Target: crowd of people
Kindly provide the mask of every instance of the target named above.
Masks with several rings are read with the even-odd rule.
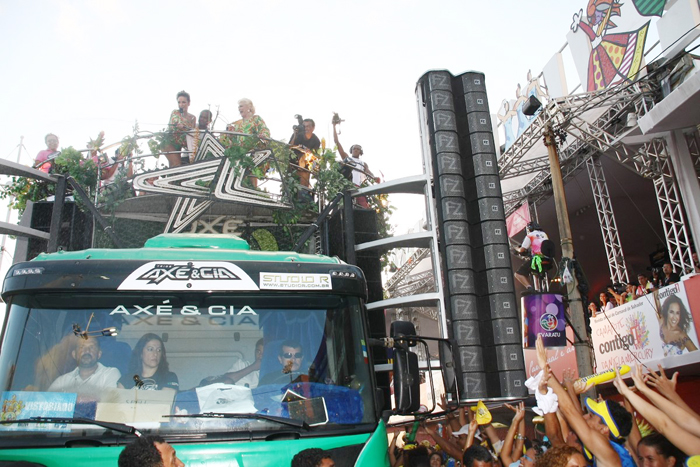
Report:
[[[536,341],[537,360],[542,370],[525,383],[535,394],[535,406],[526,407],[524,402],[506,406],[513,414],[510,426],[497,428],[486,406],[450,408],[443,399],[441,406],[445,414],[442,418],[425,418],[408,428],[390,433],[388,456],[391,467],[582,467],[591,465],[601,467],[694,467],[700,459],[700,416],[676,392],[678,372],[669,378],[660,365],[657,372],[639,365],[630,372],[632,386],[618,374],[613,383],[619,394],[613,397],[580,400],[581,395],[588,391],[591,383],[575,379],[572,371],[566,371],[561,382],[548,365],[546,351],[541,337]],[[184,466],[173,447],[159,436],[143,436],[122,450],[119,460],[119,467],[142,466]],[[291,467],[332,467],[340,459],[333,459],[333,452],[314,448],[300,451],[291,459]],[[377,459],[377,465],[383,465],[384,459]]]
[[[700,417],[676,392],[678,373],[669,378],[660,365],[658,371],[636,367],[631,373],[631,386],[618,374],[614,382],[620,397],[579,400],[580,395],[589,390],[590,384],[573,378],[571,372],[565,372],[563,381],[559,381],[548,365],[546,352],[541,337],[537,340],[537,360],[542,370],[525,383],[535,394],[536,405],[528,410],[523,403],[506,406],[513,411],[513,418],[506,434],[502,438],[492,424],[478,420],[478,416],[466,416],[463,407],[454,415],[448,414],[445,419],[422,423],[417,436],[409,430],[394,437],[388,450],[392,467],[437,467],[445,465],[467,467],[582,467],[587,465],[625,467],[677,467],[692,465],[700,460]],[[532,423],[526,421],[530,410],[537,414]],[[541,435],[534,427],[534,421],[543,427]]]
[[[171,112],[166,130],[163,134],[161,149],[171,168],[193,163],[198,144],[203,134],[211,130],[213,116],[211,111],[207,109],[201,111],[198,117],[189,112],[191,101],[189,93],[181,91],[176,94],[177,108]],[[270,132],[263,118],[256,114],[255,106],[250,99],[245,98],[238,100],[238,111],[241,118],[226,126],[226,131],[221,133],[219,140],[226,149],[236,145],[248,150],[265,148],[271,137]],[[313,119],[307,118],[294,127],[294,132],[288,142],[294,156],[289,162],[295,169],[301,187],[306,188],[303,192],[308,194],[312,169],[310,155],[316,155],[321,147],[321,141],[315,133],[315,123]],[[341,157],[345,176],[357,186],[361,186],[369,177],[379,182],[365,162],[360,159],[363,154],[362,146],[356,144],[351,146],[349,153],[344,150],[338,138],[337,125],[341,123],[339,118],[333,118],[334,141]],[[134,169],[131,160],[132,154],[122,156],[117,149],[114,158],[99,158],[94,150],[90,156],[100,168],[100,178],[102,186],[107,186],[115,181],[117,174],[123,174],[125,179],[133,177]],[[33,166],[46,173],[52,173],[53,159],[61,153],[58,149],[59,137],[51,133],[45,136],[46,148],[38,153]],[[250,177],[252,186],[257,186],[257,179]],[[367,202],[360,199],[359,204],[368,208]]]
[[[670,262],[665,262],[661,268],[652,268],[651,278],[642,273],[638,274],[636,282],[631,281],[627,284],[619,284],[617,287],[613,286],[609,286],[606,291],[599,292],[599,303],[591,301],[588,306],[591,317],[595,317],[599,312],[606,312],[616,307],[641,298],[663,287],[679,282],[680,278],[679,274],[674,271],[673,266]],[[698,261],[697,253],[693,253],[694,273],[700,273],[700,265]]]

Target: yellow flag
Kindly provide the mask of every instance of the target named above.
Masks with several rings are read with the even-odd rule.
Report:
[[[481,399],[476,406],[476,420],[479,425],[485,425],[489,424],[492,420],[492,416],[490,412]]]

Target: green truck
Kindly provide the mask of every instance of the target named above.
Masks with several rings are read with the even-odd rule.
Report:
[[[20,460],[46,466],[116,466],[120,451],[137,436],[156,433],[172,443],[187,466],[285,466],[298,451],[312,447],[330,450],[337,465],[388,466],[385,399],[377,385],[371,347],[379,342],[368,337],[365,277],[360,269],[335,258],[286,252],[251,251],[245,240],[228,235],[165,234],[149,239],[141,249],[95,249],[39,255],[34,261],[13,265],[4,281],[2,297],[7,306],[0,356],[0,387],[3,403],[0,424],[0,467]],[[394,389],[398,412],[407,413],[418,410],[418,368],[415,356],[400,337],[380,343],[394,349]],[[442,342],[440,348],[450,360],[449,346]]]

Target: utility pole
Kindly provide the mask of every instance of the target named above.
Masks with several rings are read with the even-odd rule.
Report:
[[[546,124],[544,134],[544,142],[548,152],[553,192],[553,197],[555,205],[563,258],[574,258],[574,251],[563,180],[560,165],[555,134],[551,122]],[[581,340],[586,338],[586,325],[583,305],[579,291],[576,276],[572,271],[573,278],[572,289],[568,296],[571,323],[575,334],[574,345],[579,376],[585,376],[593,374],[590,350],[587,341]]]

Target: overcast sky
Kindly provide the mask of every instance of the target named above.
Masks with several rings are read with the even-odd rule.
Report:
[[[363,143],[366,161],[389,179],[420,173],[420,150],[414,89],[416,81],[429,69],[448,69],[455,75],[468,70],[484,71],[493,112],[504,97],[513,98],[517,82],[524,82],[528,68],[536,73],[565,42],[572,15],[586,2],[539,1],[434,2],[404,1],[303,2],[281,1],[127,1],[105,0],[85,2],[67,0],[22,2],[2,0],[0,4],[1,64],[4,93],[1,123],[0,156],[12,158],[21,135],[28,153],[25,163],[44,147],[43,136],[50,131],[59,135],[62,146],[82,147],[102,129],[111,143],[130,133],[136,119],[144,131],[164,128],[170,112],[176,107],[175,93],[185,88],[192,96],[192,113],[210,107],[221,107],[217,130],[238,117],[236,103],[241,96],[251,98],[276,139],[288,139],[296,113],[316,119],[318,136],[331,139],[329,122],[334,110],[347,121],[342,125],[341,143]]]
[[[103,129],[109,144],[129,135],[136,120],[142,130],[158,131],[166,126],[170,112],[176,108],[176,93],[184,89],[192,95],[191,113],[207,108],[220,112],[216,130],[238,118],[237,99],[250,97],[275,139],[288,140],[296,113],[316,120],[316,133],[332,146],[331,119],[334,110],[345,120],[340,138],[346,148],[355,143],[364,145],[364,158],[374,172],[388,180],[418,174],[422,169],[414,84],[426,71],[445,68],[456,75],[469,70],[484,71],[492,112],[496,112],[502,99],[514,99],[517,83],[525,84],[529,68],[538,75],[547,61],[565,44],[573,13],[586,6],[586,1],[541,0],[445,1],[291,1],[263,0],[244,2],[235,0],[155,1],[0,0],[0,62],[3,66],[0,156],[16,161],[18,143],[24,135],[23,163],[30,165],[37,152],[44,149],[44,134],[51,132],[60,136],[60,146],[82,148]],[[403,232],[423,217],[422,200],[416,196],[392,196],[397,213],[392,220]],[[9,263],[5,253],[2,269]]]

